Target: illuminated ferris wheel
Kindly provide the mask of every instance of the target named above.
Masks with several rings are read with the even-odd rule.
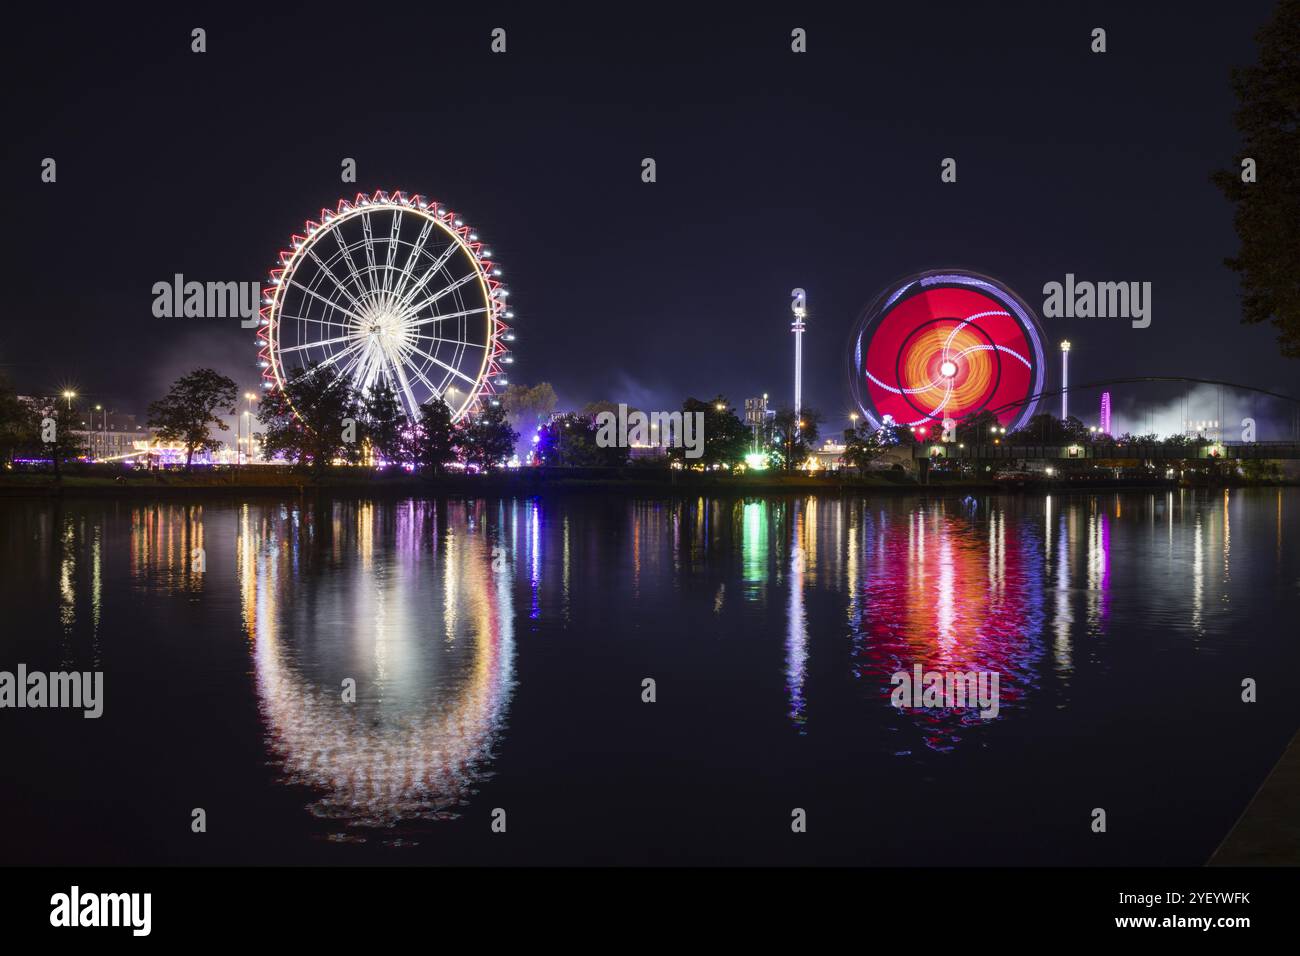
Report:
[[[455,212],[421,196],[379,191],[339,202],[335,210],[322,210],[319,221],[307,221],[303,235],[294,234],[264,292],[258,339],[266,389],[281,388],[295,369],[310,367],[348,379],[363,394],[382,382],[392,387],[407,414],[418,418],[420,406],[438,395],[449,404],[455,421],[473,412],[507,383],[503,367],[514,361],[509,353],[514,334],[506,323],[513,318],[499,267],[477,234]]]
[[[852,332],[849,351],[850,390],[857,405],[874,428],[887,421],[906,427],[928,427],[962,419],[988,409],[1009,429],[1021,428],[1034,414],[1046,374],[1042,332],[1032,310],[1010,288],[985,276],[954,269],[913,275],[886,290],[859,319]]]

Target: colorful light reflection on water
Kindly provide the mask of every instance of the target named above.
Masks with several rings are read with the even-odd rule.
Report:
[[[1282,641],[1267,629],[1296,602],[1295,491],[1067,496],[655,498],[570,497],[453,501],[335,501],[75,502],[3,507],[4,599],[24,626],[9,631],[9,658],[45,667],[105,667],[113,712],[98,727],[120,748],[155,740],[152,818],[214,777],[231,781],[222,816],[242,859],[260,859],[255,841],[274,830],[282,855],[299,845],[366,842],[354,852],[388,854],[388,845],[423,846],[407,855],[475,861],[492,806],[543,807],[556,841],[519,858],[539,862],[607,852],[610,860],[636,860],[643,831],[683,770],[717,800],[758,793],[760,808],[786,800],[788,779],[823,802],[841,797],[847,808],[894,803],[901,840],[927,840],[904,811],[941,805],[930,784],[993,788],[978,809],[1013,837],[1018,793],[1060,808],[1084,777],[1131,789],[1130,808],[1154,786],[1131,728],[1167,718],[1191,731],[1161,740],[1157,772],[1223,798],[1223,787],[1194,769],[1203,741],[1230,738],[1240,718],[1229,704],[1199,715],[1185,692],[1190,681],[1235,701],[1234,674],[1268,659],[1273,675],[1289,673]],[[972,710],[900,711],[890,705],[890,674],[917,666],[926,671],[998,671],[1000,713],[985,721]],[[666,823],[657,842],[738,859],[786,859],[780,846],[754,849],[740,826],[733,844],[705,825],[675,840]],[[583,837],[564,814],[577,797],[610,807],[605,824],[630,843]],[[176,706],[176,728],[156,728],[158,684],[194,688],[196,707]],[[1186,823],[1212,844],[1225,824],[1188,811]],[[1175,858],[1155,838],[1123,859],[1157,861]],[[80,793],[78,769],[50,763],[64,793]],[[660,682],[656,710],[640,703],[640,681],[649,674]],[[206,859],[217,843],[165,849]],[[356,702],[343,700],[343,680],[356,680]],[[937,835],[929,859],[948,859]],[[1062,844],[1070,860],[1094,851]],[[1219,747],[1216,767],[1236,758]]]
[[[923,672],[990,672],[999,674],[1002,715],[1013,715],[1017,700],[1036,686],[1041,657],[1045,566],[1033,556],[1041,550],[1041,539],[1032,526],[1016,524],[1009,528],[1006,514],[995,507],[982,516],[978,505],[963,507],[942,501],[899,515],[864,510],[861,516],[862,545],[848,613],[852,632],[854,677],[871,679],[883,700],[888,698],[890,675],[921,665]],[[910,719],[922,727],[926,746],[940,751],[958,744],[965,729],[982,724],[975,707],[950,710],[895,711],[898,719]]]
[[[237,548],[242,602],[267,742],[287,784],[308,786],[320,793],[309,809],[317,817],[343,825],[329,839],[360,840],[372,829],[392,830],[412,821],[452,819],[488,770],[513,687],[515,613],[509,577],[493,569],[494,538],[480,530],[488,505],[441,505],[412,501],[393,507],[339,502],[319,510],[240,508]],[[511,531],[518,511],[501,509],[497,517]],[[355,682],[355,701],[344,700],[344,680]]]

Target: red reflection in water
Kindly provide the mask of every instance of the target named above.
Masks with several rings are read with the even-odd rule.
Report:
[[[1037,684],[1036,662],[1041,655],[1042,599],[1040,544],[1031,529],[1008,522],[1005,512],[996,511],[981,522],[938,505],[900,515],[865,516],[862,562],[852,619],[854,628],[854,675],[878,681],[878,696],[890,706],[891,675],[921,665],[923,672],[997,672],[1001,717]],[[959,742],[964,728],[984,722],[976,707],[954,709],[896,710],[921,731],[926,747],[947,751]]]

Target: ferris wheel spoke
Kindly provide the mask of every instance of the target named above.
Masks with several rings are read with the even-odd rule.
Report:
[[[355,381],[355,377],[352,372],[367,354],[363,347],[364,343],[360,341],[357,345],[357,350],[343,367],[338,371],[340,376],[351,378]],[[339,355],[346,354],[345,352]]]
[[[410,365],[410,371],[430,390],[431,398],[435,396],[439,398],[443,398],[442,390],[431,381],[417,365]]]
[[[409,323],[409,327],[417,327],[425,325],[429,323],[464,317],[477,314],[483,313],[488,310],[484,307],[464,310],[458,312],[429,316]]]
[[[361,271],[352,256],[350,247],[344,241],[341,229],[336,228],[331,230],[345,260],[349,270],[347,277],[355,284],[360,295],[360,301],[365,301],[370,297],[370,293],[360,280]]]
[[[379,292],[377,276],[378,269],[375,258],[374,239],[368,212],[362,212],[361,217],[362,221],[366,256],[369,268],[368,283],[375,294]]]
[[[395,379],[395,372],[400,370],[400,363],[390,344],[381,341],[376,343],[372,349],[372,365],[367,388],[372,387],[374,382],[381,374],[391,385]]]
[[[386,293],[391,291],[391,279],[394,268],[394,258],[401,227],[401,214],[399,210],[394,209],[386,259],[385,269],[383,279],[383,289]]]
[[[354,387],[361,388],[364,382],[370,358],[370,353],[368,349],[363,349],[355,355],[355,360],[350,360],[339,373],[349,379]]]
[[[315,369],[324,369],[336,364],[342,358],[352,352],[359,349],[362,343],[359,342],[331,355],[315,365]],[[345,375],[346,371],[340,371],[339,375]]]
[[[364,307],[342,283],[329,267],[320,259],[312,247],[308,246],[306,251],[308,255],[318,267],[334,284],[338,289],[349,301],[355,309],[360,310]]]
[[[329,356],[316,365],[319,369],[334,364],[340,359],[350,353],[362,348],[365,343],[361,340],[357,340],[350,345]]]
[[[305,350],[335,344],[352,341],[357,337],[354,333],[348,335],[285,347],[278,349],[282,353],[286,353]]]
[[[324,303],[328,308],[340,311],[362,324],[365,320],[361,316],[338,303],[330,300],[309,289],[294,279],[290,279],[287,283],[297,288],[304,293]]]
[[[447,371],[459,377],[473,385],[477,384],[476,380],[462,372],[456,368],[417,347],[413,347],[412,351],[424,357],[429,359]]]
[[[399,386],[399,391],[404,395],[409,416],[414,421],[418,416],[418,405],[402,364],[400,361],[393,360],[389,362],[392,373],[395,373]]]
[[[355,377],[357,388],[364,392],[370,389],[382,365],[383,355],[381,350],[374,348],[367,348],[359,372]]]
[[[349,323],[330,319],[322,319],[306,316],[280,313],[277,318],[281,323],[288,320],[307,322],[327,326],[336,326],[340,328],[347,328],[351,327]]]
[[[427,219],[410,253],[407,257],[404,267],[399,274],[397,287],[394,291],[394,297],[399,301],[403,300],[405,288],[413,276],[412,266],[417,264],[423,252],[423,248],[429,236],[435,227],[434,219]]]
[[[452,241],[445,250],[438,255],[430,265],[416,285],[408,291],[398,305],[404,309],[412,302],[435,276],[439,275],[446,264],[459,247],[456,242]]]
[[[367,361],[362,388],[367,390],[371,388],[377,378],[384,370],[390,358],[388,350],[383,341],[370,341],[367,348]]]
[[[478,277],[478,273],[472,271],[444,287],[414,307],[408,307],[402,312],[403,317],[409,317],[419,313],[426,306],[432,304]]]
[[[423,341],[430,341],[462,348],[486,349],[488,346],[483,344],[457,339],[450,339],[433,336],[428,336],[421,339]]]

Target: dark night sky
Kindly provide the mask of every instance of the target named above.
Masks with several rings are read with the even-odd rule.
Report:
[[[302,221],[359,188],[416,190],[451,204],[490,241],[506,271],[519,321],[515,382],[551,381],[565,407],[604,398],[672,409],[685,396],[791,394],[790,288],[807,288],[812,312],[805,344],[805,401],[838,418],[848,410],[843,354],[850,324],[891,279],[932,266],[964,266],[1001,278],[1039,309],[1043,284],[1072,272],[1082,279],[1154,282],[1154,324],[1140,331],[1117,319],[1044,320],[1050,339],[1072,338],[1075,381],[1136,374],[1194,374],[1294,392],[1297,366],[1279,357],[1271,328],[1240,326],[1236,278],[1221,263],[1237,250],[1229,206],[1207,179],[1215,167],[1236,164],[1229,68],[1254,61],[1253,33],[1268,19],[1271,3],[1242,0],[1193,12],[1184,4],[791,5],[776,16],[701,4],[494,7],[421,4],[403,12],[369,4],[272,6],[239,14],[228,4],[151,15],[121,6],[47,9],[6,37],[7,268],[0,324],[0,365],[23,391],[50,391],[69,383],[94,400],[139,412],[179,373],[202,363],[255,384],[253,333],[234,320],[153,318],[151,285],[178,272],[196,280],[261,280]],[[491,27],[509,30],[509,53],[489,54]],[[339,182],[342,157],[358,159],[357,188]],[[191,27],[207,28],[209,53],[189,53]],[[1109,53],[1088,52],[1092,27],[1108,29]],[[789,52],[791,27],[808,29],[809,53]],[[39,182],[42,157],[58,159],[58,184]],[[939,162],[958,159],[959,183],[941,184]],[[656,158],[659,182],[641,183],[640,159]]]

